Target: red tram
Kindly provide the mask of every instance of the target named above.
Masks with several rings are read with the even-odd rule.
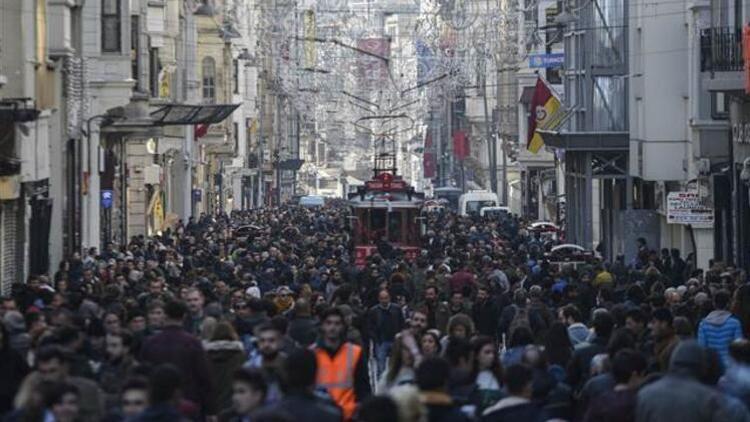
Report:
[[[351,208],[351,223],[354,247],[355,263],[360,268],[364,266],[368,257],[377,252],[379,243],[388,242],[393,249],[401,249],[409,260],[416,259],[421,249],[421,221],[420,213],[425,194],[416,192],[402,177],[396,174],[395,153],[383,153],[376,156],[374,174],[373,178],[348,195],[349,204]]]

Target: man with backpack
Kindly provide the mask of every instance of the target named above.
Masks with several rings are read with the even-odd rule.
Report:
[[[548,312],[545,307],[543,310],[540,306],[544,306],[541,302],[541,292],[534,292],[535,285],[532,289],[532,295],[535,299],[529,302],[527,292],[521,288],[515,290],[513,296],[513,303],[503,309],[500,317],[499,328],[499,337],[509,339],[517,327],[522,326],[527,328],[537,337],[546,330],[549,325],[546,320],[551,319],[551,315],[547,318],[544,317],[544,312]]]

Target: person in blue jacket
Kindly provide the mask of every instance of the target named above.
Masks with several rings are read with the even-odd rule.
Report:
[[[721,358],[724,368],[728,367],[729,361],[729,346],[735,340],[743,337],[741,322],[728,311],[728,307],[730,299],[730,292],[722,290],[715,293],[713,301],[715,309],[704,318],[700,323],[698,327],[698,343],[702,346],[715,350]]]

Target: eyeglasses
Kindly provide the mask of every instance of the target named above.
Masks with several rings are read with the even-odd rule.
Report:
[[[240,310],[247,309],[250,307],[246,304],[238,304],[234,306],[235,311],[236,310]]]

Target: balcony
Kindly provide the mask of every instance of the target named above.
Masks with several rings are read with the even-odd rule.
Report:
[[[701,72],[705,72],[704,79],[705,85],[709,91],[733,91],[743,89],[743,80],[744,62],[742,52],[742,28],[726,27],[713,27],[701,30],[700,41],[700,62]]]

